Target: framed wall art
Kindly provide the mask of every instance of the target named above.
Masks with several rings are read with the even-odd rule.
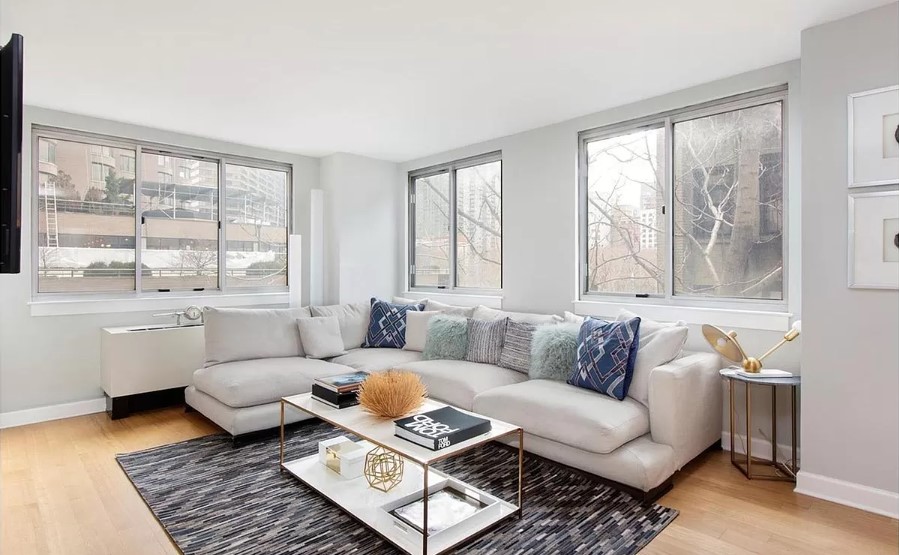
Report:
[[[899,190],[876,192],[854,192],[849,194],[848,207],[849,240],[848,244],[849,288],[876,289],[899,289]]]
[[[849,95],[848,102],[849,125],[848,130],[848,169],[849,187],[860,187],[899,184],[899,86],[888,87]]]

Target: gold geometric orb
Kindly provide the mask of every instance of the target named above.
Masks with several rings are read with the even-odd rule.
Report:
[[[370,486],[384,492],[388,492],[402,481],[404,465],[403,458],[397,454],[378,446],[366,455],[364,470],[364,475]]]

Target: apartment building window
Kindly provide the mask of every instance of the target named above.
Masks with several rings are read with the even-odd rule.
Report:
[[[785,300],[784,225],[786,87],[779,87],[580,133],[581,276],[583,298],[606,296],[654,297],[669,300],[730,302],[735,300],[782,304]]]
[[[502,289],[502,168],[501,153],[490,154],[414,171],[409,173],[410,201],[410,264],[409,271],[410,287],[432,289],[498,290]]]
[[[35,249],[37,259],[34,281],[36,294],[128,294],[137,296],[181,291],[282,290],[287,286],[287,239],[289,234],[291,166],[281,163],[252,160],[213,153],[174,149],[157,145],[35,127],[34,134],[39,162],[45,164],[50,143],[56,155],[55,175],[43,164],[35,175]],[[173,179],[171,168],[190,168],[191,180]],[[221,198],[246,200],[223,213]],[[236,242],[244,247],[236,253],[226,246]]]

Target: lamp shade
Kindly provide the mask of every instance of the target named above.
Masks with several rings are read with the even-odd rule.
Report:
[[[741,362],[747,358],[745,353],[742,348],[736,340],[734,332],[728,333],[718,327],[706,323],[702,327],[702,332],[706,340],[713,348],[717,353],[734,362]]]

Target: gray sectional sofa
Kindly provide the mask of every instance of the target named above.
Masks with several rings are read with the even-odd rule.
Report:
[[[367,304],[272,310],[234,309],[206,309],[206,366],[195,371],[193,384],[185,390],[186,403],[235,436],[276,427],[280,420],[280,397],[310,392],[313,379],[356,370],[375,372],[395,368],[419,374],[432,398],[521,426],[525,431],[525,450],[591,473],[653,499],[668,489],[674,473],[703,451],[720,441],[722,413],[721,387],[718,372],[721,360],[713,353],[686,353],[669,363],[656,367],[650,374],[648,406],[628,397],[622,401],[557,381],[530,378],[526,374],[498,366],[455,360],[422,360],[422,353],[398,349],[360,348],[368,322]],[[339,319],[347,353],[327,360],[305,359],[295,321],[299,317],[336,315]],[[491,311],[491,315],[508,314],[513,320],[541,320],[548,316]],[[285,420],[292,423],[308,418],[297,411],[287,411]]]

